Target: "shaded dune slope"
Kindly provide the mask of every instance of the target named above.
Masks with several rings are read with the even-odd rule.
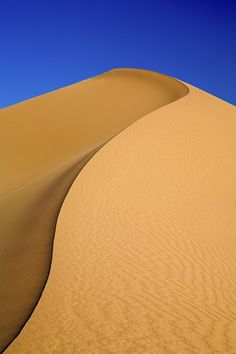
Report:
[[[36,305],[47,279],[50,266],[53,240],[57,216],[64,198],[72,182],[81,169],[96,151],[110,139],[142,116],[187,94],[188,90],[185,85],[173,79],[160,74],[140,70],[120,69],[111,71],[100,76],[4,109],[0,111],[1,159],[5,167],[1,175],[0,219],[1,224],[0,247],[0,277],[1,281],[0,296],[0,351],[4,350],[19,332]]]
[[[76,179],[65,200],[58,219],[51,270],[47,284],[39,303],[24,329],[8,349],[6,353],[131,353],[232,354],[236,352],[235,332],[236,328],[235,241],[236,138],[235,107],[190,86],[190,93],[183,98],[151,113],[128,128],[103,147],[88,163]]]

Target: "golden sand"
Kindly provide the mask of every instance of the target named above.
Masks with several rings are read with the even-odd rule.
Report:
[[[99,353],[216,354],[236,354],[236,288],[235,284],[236,262],[236,232],[235,209],[236,169],[236,108],[189,85],[190,91],[188,95],[145,116],[120,134],[107,144],[91,159],[78,176],[68,194],[61,210],[57,225],[51,272],[45,289],[37,307],[21,333],[8,349],[6,353]]]
[[[52,250],[52,245],[57,217],[64,198],[71,184],[78,173],[99,147],[132,123],[146,114],[187,94],[188,90],[184,84],[160,74],[139,70],[122,69],[109,72],[98,77],[39,97],[5,109],[0,111],[1,157],[4,167],[1,176],[0,220],[1,224],[0,245],[0,351],[4,349],[18,333],[30,315],[37,302],[45,284],[49,270]]]

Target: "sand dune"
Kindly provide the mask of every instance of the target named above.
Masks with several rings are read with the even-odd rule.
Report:
[[[143,117],[104,146],[88,163],[80,173],[69,192],[61,210],[57,225],[51,272],[45,289],[37,307],[21,333],[7,350],[7,353],[157,353],[205,354],[236,353],[236,297],[235,274],[236,270],[235,243],[235,231],[236,143],[235,134],[236,122],[235,107],[188,85],[190,92],[184,97]]]
[[[49,272],[56,221],[62,202],[73,180],[84,165],[103,144],[142,116],[187,94],[188,90],[184,84],[160,74],[139,70],[122,69],[109,72],[98,77],[42,96],[5,109],[0,112],[1,159],[5,167],[1,175],[1,193],[0,206],[1,210],[0,261],[0,352],[4,349],[15,337],[29,317],[38,300],[46,281]]]

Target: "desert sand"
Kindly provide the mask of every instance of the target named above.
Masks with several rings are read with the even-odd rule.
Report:
[[[38,198],[33,200],[34,209],[25,202],[32,197],[22,194],[21,202],[32,219],[32,225],[26,228],[27,223],[21,225],[28,234],[25,247],[32,243],[28,258],[39,257],[36,269],[42,271],[43,260],[51,259],[52,228],[45,229],[40,225],[45,242],[41,252],[48,250],[47,257],[40,256],[34,249],[36,240],[31,241],[35,218],[45,222],[45,209],[51,220],[58,215],[48,211],[58,209],[62,199],[59,195],[65,194],[78,171],[84,166],[67,194],[57,221],[51,269],[45,289],[32,315],[19,335],[7,349],[7,353],[171,353],[189,354],[236,353],[236,296],[235,275],[236,271],[235,240],[236,231],[235,212],[236,162],[236,112],[235,107],[189,85],[175,81],[179,86],[175,98],[169,89],[169,101],[147,110],[142,116],[137,115],[130,126],[99,149],[105,139],[94,144],[88,155],[84,154],[84,161],[79,160],[79,168],[75,168],[74,159],[55,168],[51,168],[58,161],[50,160],[50,169],[42,163],[42,172],[51,171],[30,185],[25,176],[20,182],[14,176],[11,183],[15,186],[24,182],[25,186],[20,191],[30,191],[33,187]],[[15,239],[10,244],[13,264],[17,255],[21,257],[21,245],[26,234],[18,242],[19,234],[15,231]],[[6,297],[5,305],[12,299],[11,306],[18,302],[18,290],[12,291],[12,297]],[[32,283],[32,272],[22,277],[18,276],[24,286]],[[8,205],[12,205],[19,193],[18,189],[8,194]],[[14,325],[14,312],[10,312],[12,316],[8,329]],[[32,298],[40,292],[38,288],[32,292]],[[42,196],[45,191],[48,199],[44,202]],[[39,171],[33,171],[31,178],[37,176]],[[89,160],[95,149],[100,150]],[[121,71],[124,77],[131,71]],[[34,279],[35,285],[39,277],[38,273]],[[55,205],[55,195],[59,199]]]
[[[164,75],[141,70],[121,69],[123,70],[113,70],[97,77],[4,109],[0,111],[1,159],[4,165],[1,176],[0,218],[1,223],[0,246],[1,253],[0,262],[0,352],[13,340],[29,317],[38,301],[48,276],[52,252],[52,245],[57,217],[64,198],[74,179],[83,166],[102,145],[132,123],[146,114],[187,94],[188,90],[185,85]]]

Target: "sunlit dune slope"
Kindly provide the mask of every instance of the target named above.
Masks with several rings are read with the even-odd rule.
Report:
[[[145,116],[104,146],[88,163],[78,176],[67,196],[58,219],[51,270],[47,284],[41,299],[32,316],[21,333],[8,349],[6,353],[132,353],[231,354],[236,353],[236,289],[235,284],[236,262],[236,227],[235,216],[236,162],[236,116],[234,107],[189,85],[190,91],[188,95]]]
[[[1,158],[4,168],[1,173],[0,221],[1,225],[0,238],[0,352],[13,340],[29,317],[38,300],[46,281],[50,265],[53,240],[57,216],[64,198],[73,180],[88,160],[103,144],[142,116],[187,94],[188,90],[185,85],[164,75],[140,70],[121,69],[111,71],[100,76],[4,109],[0,111],[0,126]]]

